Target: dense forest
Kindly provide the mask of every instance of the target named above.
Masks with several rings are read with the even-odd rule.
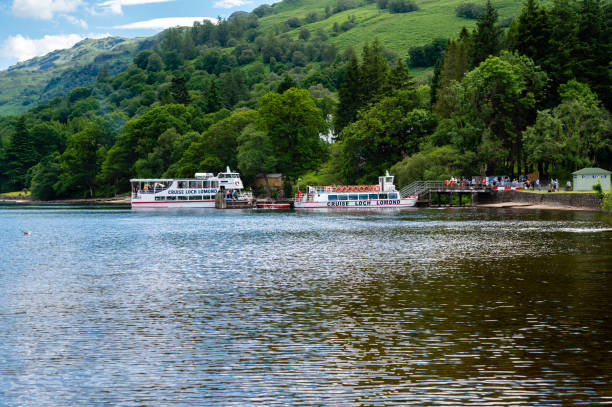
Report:
[[[218,172],[228,165],[241,171],[248,184],[260,172],[283,172],[292,182],[317,184],[371,182],[389,168],[403,185],[418,179],[436,179],[465,175],[515,175],[539,172],[540,178],[567,178],[571,172],[588,165],[612,168],[612,47],[612,5],[598,0],[555,0],[544,5],[528,0],[518,16],[502,24],[493,5],[461,9],[479,20],[473,30],[464,29],[450,40],[432,39],[431,45],[410,49],[404,61],[375,38],[361,49],[338,49],[326,40],[332,34],[321,29],[312,32],[301,23],[329,17],[315,14],[289,20],[264,33],[260,28],[259,19],[275,10],[273,6],[260,6],[251,13],[237,13],[215,24],[205,21],[192,27],[168,29],[154,48],[138,53],[127,70],[115,75],[101,69],[93,86],[79,87],[22,115],[0,119],[0,191],[30,190],[35,199],[106,196],[128,191],[131,177],[191,177],[196,172]],[[391,0],[377,5],[394,13],[410,13],[418,6],[408,1]],[[410,76],[409,66],[436,65],[431,80],[417,82]],[[351,18],[333,30],[350,30]],[[347,1],[340,1],[328,14],[340,11]]]

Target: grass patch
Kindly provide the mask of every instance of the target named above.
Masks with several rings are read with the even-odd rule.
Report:
[[[0,194],[0,197],[12,198],[13,197],[30,197],[31,195],[30,191],[25,191],[27,192],[21,191],[16,191],[12,192],[8,192]]]

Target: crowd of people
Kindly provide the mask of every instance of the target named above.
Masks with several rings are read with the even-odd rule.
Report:
[[[472,177],[471,180],[464,177],[459,178],[454,176],[449,179],[444,180],[444,186],[447,188],[459,188],[459,187],[468,189],[479,186],[486,187],[505,187],[520,188],[540,191],[544,186],[540,181],[540,179],[530,180],[525,176],[521,176],[512,179],[507,176],[505,176]],[[560,191],[560,184],[558,179],[550,179],[550,190],[554,192]],[[566,187],[566,190],[571,190],[572,186],[570,181],[568,179]]]

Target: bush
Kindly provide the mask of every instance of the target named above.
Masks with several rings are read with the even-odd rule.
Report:
[[[408,65],[411,67],[425,67],[434,66],[438,60],[442,58],[445,52],[448,41],[442,38],[437,38],[432,43],[419,47],[413,47],[409,49],[409,56]]]
[[[457,6],[456,11],[456,16],[471,19],[479,19],[485,13],[486,9],[484,5],[480,5],[473,3],[464,3]]]
[[[595,192],[596,195],[599,200],[603,200],[604,196],[604,191],[603,193],[602,187],[600,183],[598,183],[594,185],[592,187]]]
[[[407,0],[390,0],[388,4],[389,11],[392,13],[405,13],[419,10],[418,7],[413,1]]]
[[[601,204],[602,209],[609,211],[612,211],[612,192],[607,192],[609,193],[605,193],[603,198]]]

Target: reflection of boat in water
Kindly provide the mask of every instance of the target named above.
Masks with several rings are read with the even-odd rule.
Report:
[[[215,176],[211,173],[196,173],[193,179],[156,179],[152,178],[136,179],[131,179],[132,190],[131,201],[133,209],[144,208],[215,208],[216,193],[221,192],[225,200],[229,201],[249,203],[253,198],[251,193],[245,191],[239,173],[232,172],[228,166],[226,171]]]
[[[299,190],[294,204],[295,209],[312,209],[317,208],[340,209],[367,209],[390,208],[398,208],[413,207],[416,203],[418,196],[401,197],[394,184],[394,177],[387,172],[385,176],[380,176],[378,185],[330,186],[308,186],[306,193],[302,194]]]

